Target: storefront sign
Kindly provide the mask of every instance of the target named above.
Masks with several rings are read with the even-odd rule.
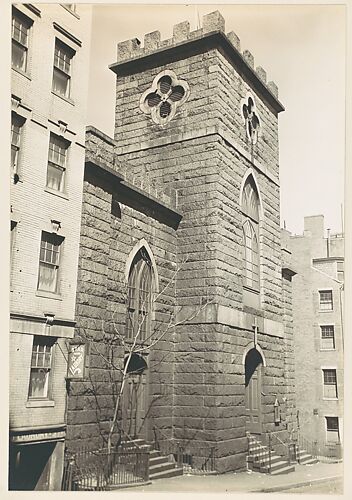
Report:
[[[71,344],[69,353],[68,362],[68,371],[67,378],[72,379],[79,379],[84,377],[86,352],[86,344],[82,343],[80,344]]]
[[[51,431],[36,433],[13,435],[11,439],[13,443],[19,443],[17,444],[32,442],[40,442],[55,441],[60,440],[65,438],[65,430],[59,431]]]

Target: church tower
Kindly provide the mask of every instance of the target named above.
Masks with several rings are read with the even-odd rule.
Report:
[[[116,75],[115,157],[126,176],[146,182],[154,188],[175,196],[177,211],[183,216],[176,230],[178,272],[175,292],[178,324],[173,335],[172,396],[169,407],[173,439],[187,448],[216,449],[216,470],[221,472],[245,468],[249,432],[264,440],[268,432],[274,432],[283,441],[287,441],[289,433],[293,431],[295,406],[293,391],[292,333],[290,325],[290,282],[292,273],[287,265],[282,264],[280,237],[278,115],[285,109],[278,99],[276,83],[266,81],[266,73],[262,67],[255,68],[253,55],[247,50],[241,52],[240,41],[235,32],[225,33],[225,21],[217,11],[203,17],[202,27],[192,32],[188,21],[175,25],[172,39],[161,40],[159,31],[145,34],[143,46],[136,38],[117,44],[117,61],[109,67]]]

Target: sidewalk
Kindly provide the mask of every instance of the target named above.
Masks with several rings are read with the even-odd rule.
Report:
[[[323,482],[343,477],[343,463],[332,464],[318,463],[313,465],[296,465],[296,470],[292,473],[274,476],[255,472],[228,473],[219,475],[198,476],[198,475],[186,475],[173,478],[160,479],[155,481],[149,485],[130,488],[131,491],[141,491],[150,492],[154,491],[185,492],[267,492],[278,491],[300,485],[307,485],[311,483]]]

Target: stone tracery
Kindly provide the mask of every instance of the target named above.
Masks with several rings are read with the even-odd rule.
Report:
[[[183,80],[178,79],[175,73],[170,70],[165,70],[157,75],[154,79],[152,84],[142,95],[140,101],[140,107],[143,112],[151,115],[153,122],[160,125],[164,125],[170,121],[175,115],[177,108],[185,102],[189,95],[190,90],[187,82]]]

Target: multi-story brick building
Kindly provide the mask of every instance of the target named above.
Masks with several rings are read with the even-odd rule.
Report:
[[[85,116],[86,108],[91,14],[88,6],[69,4],[46,5],[21,4],[12,7],[12,89],[11,165],[11,237],[10,404],[10,438],[9,489],[59,489],[63,464],[65,424],[67,357],[67,342],[74,334],[75,306],[85,147]]]
[[[278,98],[276,84],[266,81],[266,72],[260,67],[254,69],[254,58],[247,49],[241,54],[239,38],[232,32],[226,35],[224,19],[216,12],[203,17],[203,27],[191,33],[188,21],[175,25],[172,39],[162,41],[158,31],[145,35],[143,48],[137,38],[117,44],[117,62],[109,67],[117,74],[115,135],[113,140],[91,127],[87,132],[87,153],[84,186],[77,302],[78,334],[90,343],[89,373],[84,381],[71,381],[68,405],[67,448],[78,449],[82,444],[94,447],[106,444],[114,402],[112,387],[116,390],[102,352],[104,341],[116,346],[119,368],[123,368],[137,322],[142,325],[137,340],[138,354],[134,353],[126,393],[137,397],[122,408],[122,425],[126,433],[182,444],[189,454],[196,456],[199,450],[216,448],[216,470],[223,471],[245,468],[248,447],[246,431],[265,437],[270,430],[285,441],[294,429],[296,412],[294,390],[291,302],[291,278],[294,273],[280,251],[278,115],[284,109]],[[154,339],[166,324],[168,333],[153,346]]]
[[[304,218],[304,235],[295,235],[285,234],[286,246],[291,252],[297,274],[293,280],[293,312],[296,390],[299,431],[306,448],[317,448],[317,454],[323,457],[341,457],[341,447],[343,428],[343,297],[344,271],[344,234],[324,234],[324,217],[319,215]]]

